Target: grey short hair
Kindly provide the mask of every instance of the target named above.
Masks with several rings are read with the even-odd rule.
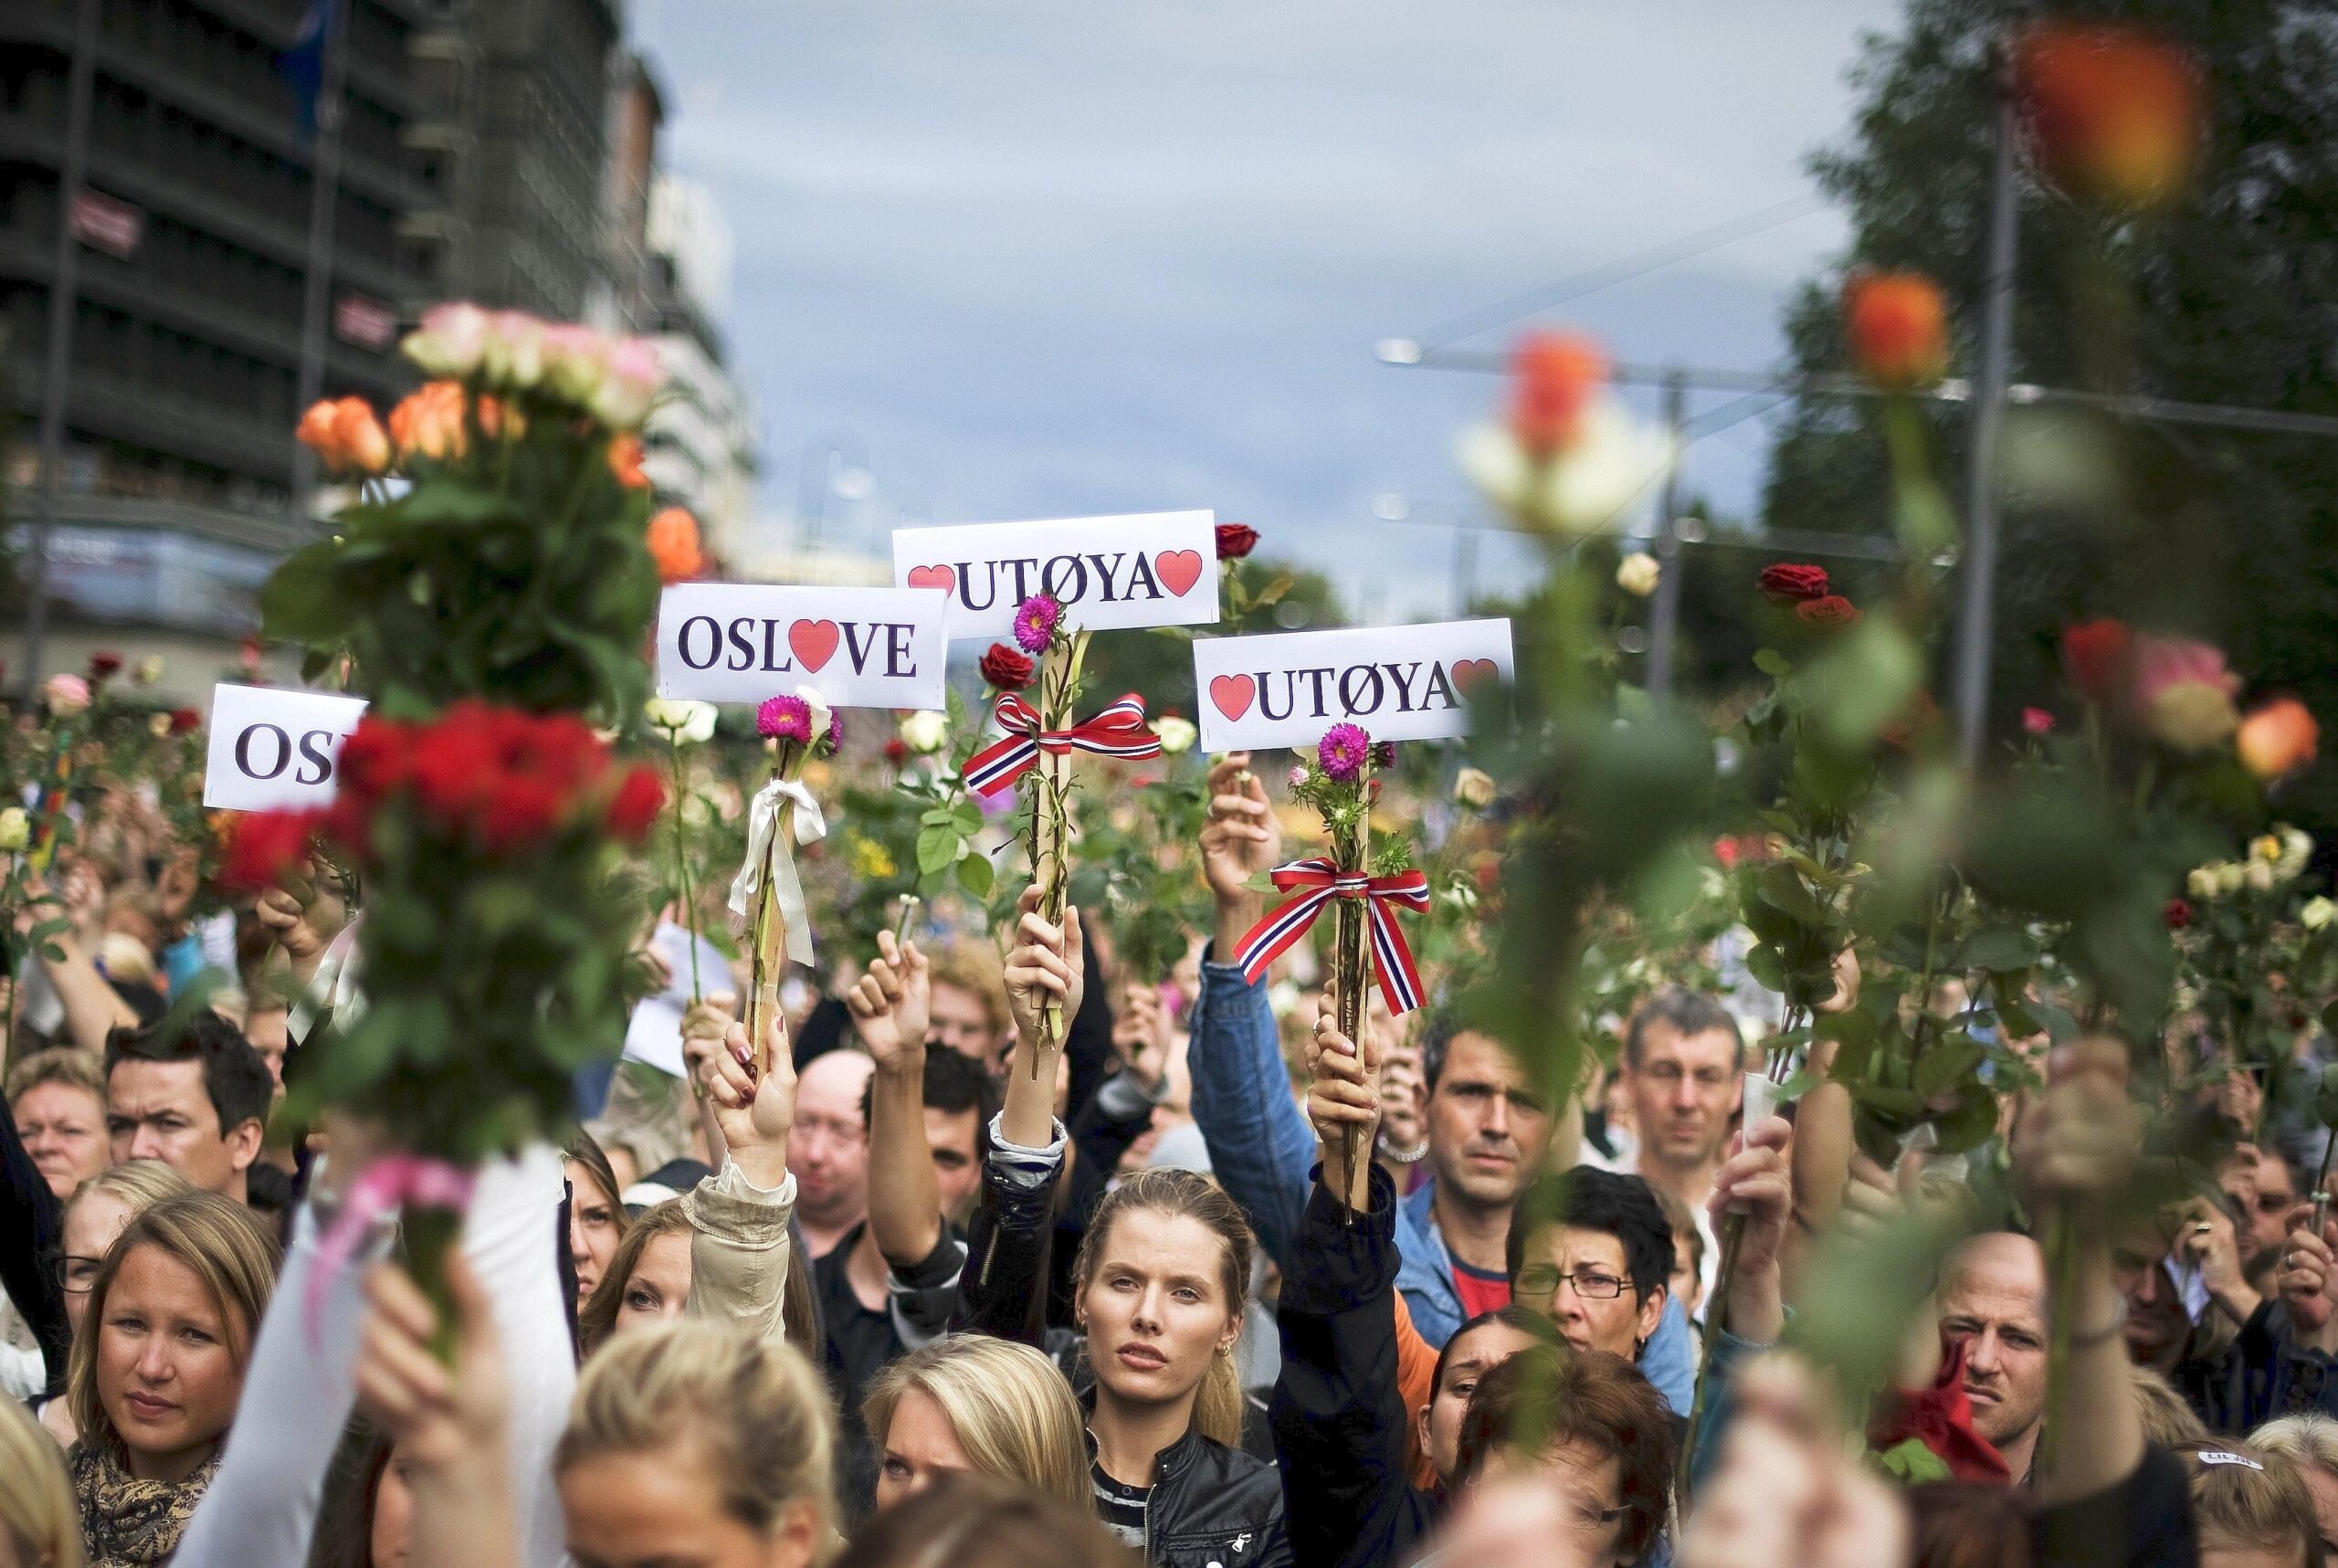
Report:
[[[2301,1464],[2310,1464],[2338,1477],[2338,1421],[2319,1413],[2307,1412],[2286,1415],[2265,1424],[2248,1435],[2248,1441],[2256,1447],[2282,1455]]]
[[[1726,1032],[1736,1045],[1739,1066],[1743,1063],[1744,1043],[1734,1016],[1712,998],[1676,985],[1664,987],[1650,996],[1632,1016],[1625,1038],[1626,1062],[1636,1068],[1640,1062],[1644,1033],[1651,1023],[1664,1023],[1684,1037],[1714,1032]]]

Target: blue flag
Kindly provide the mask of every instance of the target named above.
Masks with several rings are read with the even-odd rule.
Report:
[[[276,69],[292,89],[300,125],[304,139],[313,139],[318,128],[318,107],[323,86],[325,55],[336,9],[335,0],[311,0],[291,46],[278,55]]]

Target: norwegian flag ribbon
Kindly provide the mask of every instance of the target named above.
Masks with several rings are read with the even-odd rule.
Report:
[[[970,790],[985,796],[1003,791],[1036,764],[1041,753],[1063,754],[1076,750],[1121,758],[1146,758],[1161,754],[1161,740],[1145,728],[1145,709],[1141,696],[1126,694],[1090,719],[1066,731],[1045,731],[1040,713],[1016,693],[1001,696],[994,715],[1007,737],[970,757],[963,775]]]
[[[1279,890],[1306,889],[1269,913],[1242,938],[1234,960],[1253,984],[1262,978],[1270,964],[1306,931],[1334,897],[1365,900],[1379,984],[1392,1014],[1400,1016],[1423,1005],[1422,988],[1413,957],[1395,917],[1398,908],[1424,913],[1431,905],[1426,874],[1416,868],[1393,876],[1370,877],[1362,872],[1341,873],[1332,859],[1316,857],[1275,868],[1270,878]]]

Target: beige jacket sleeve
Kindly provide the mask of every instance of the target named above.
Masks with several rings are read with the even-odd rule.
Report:
[[[791,1173],[776,1190],[761,1189],[749,1183],[736,1164],[727,1160],[719,1174],[703,1180],[683,1198],[683,1211],[692,1228],[692,1279],[686,1314],[751,1326],[765,1340],[784,1341],[783,1303],[792,1249],[788,1226],[796,1199],[796,1181]]]

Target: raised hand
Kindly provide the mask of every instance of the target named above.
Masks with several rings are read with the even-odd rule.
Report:
[[[1111,1041],[1124,1066],[1134,1074],[1149,1094],[1157,1088],[1167,1065],[1171,1037],[1169,1021],[1157,986],[1131,981],[1123,988],[1123,1004],[1114,1021]]]
[[[2338,1221],[2325,1221],[2322,1233],[2317,1237],[2311,1226],[2312,1205],[2305,1204],[2289,1216],[2292,1228],[2285,1235],[2276,1279],[2278,1290],[2299,1335],[2313,1348],[2329,1351],[2329,1341],[2338,1337],[2338,1325],[2333,1324],[2333,1292],[2338,1292],[2338,1263],[2333,1263],[2333,1254],[2338,1254]]]
[[[879,932],[879,955],[843,998],[855,1021],[856,1029],[880,1072],[913,1067],[922,1071],[930,1010],[931,975],[927,959],[914,942],[897,945],[891,931]]]
[[[744,1025],[732,1024],[726,1031],[720,1047],[708,1058],[707,1106],[730,1157],[749,1182],[759,1188],[774,1189],[784,1183],[795,1110],[796,1079],[784,1017],[774,1011],[764,1029],[768,1067],[758,1076]]]
[[[2140,1142],[2140,1118],[2126,1091],[2128,1062],[2125,1046],[2116,1039],[2093,1037],[2055,1048],[2049,1058],[2050,1083],[2017,1130],[2014,1140],[2013,1167],[2026,1201],[2038,1213],[2059,1203],[2091,1218],[2128,1183]]]
[[[1214,764],[1207,774],[1208,813],[1199,840],[1205,876],[1217,902],[1218,915],[1216,962],[1232,963],[1233,945],[1254,918],[1262,896],[1248,885],[1252,878],[1280,863],[1281,835],[1261,782],[1249,772],[1248,752],[1233,752]]]
[[[1067,905],[1061,928],[1048,922],[1038,912],[1041,896],[1036,887],[1026,889],[1017,903],[1016,943],[1007,955],[1005,977],[1012,1017],[1018,1037],[1018,1054],[1023,1047],[1037,1048],[1040,1038],[1040,1013],[1049,1001],[1059,1004],[1062,1017],[1068,1021],[1078,1015],[1084,994],[1084,942],[1078,909]]]
[[[2236,1325],[2246,1322],[2262,1300],[2248,1283],[2239,1254],[2237,1228],[2229,1213],[2222,1205],[2204,1197],[2196,1197],[2181,1206],[2181,1251],[2200,1271],[2203,1283],[2218,1308],[2233,1319]]]
[[[1322,1144],[1323,1183],[1361,1213],[1369,1206],[1369,1155],[1380,1114],[1382,1048],[1369,1030],[1360,1050],[1358,1044],[1338,1031],[1335,1008],[1326,1001],[1307,1049],[1307,1060],[1311,1079],[1306,1110]],[[1348,1169],[1348,1150],[1357,1151],[1358,1170]]]
[[[1793,1197],[1790,1166],[1792,1127],[1783,1117],[1772,1116],[1747,1129],[1732,1141],[1732,1152],[1717,1170],[1708,1208],[1718,1233],[1726,1215],[1733,1212],[1743,1219],[1737,1257],[1728,1285],[1726,1325],[1735,1333],[1756,1343],[1774,1342],[1785,1328],[1779,1268]]]

